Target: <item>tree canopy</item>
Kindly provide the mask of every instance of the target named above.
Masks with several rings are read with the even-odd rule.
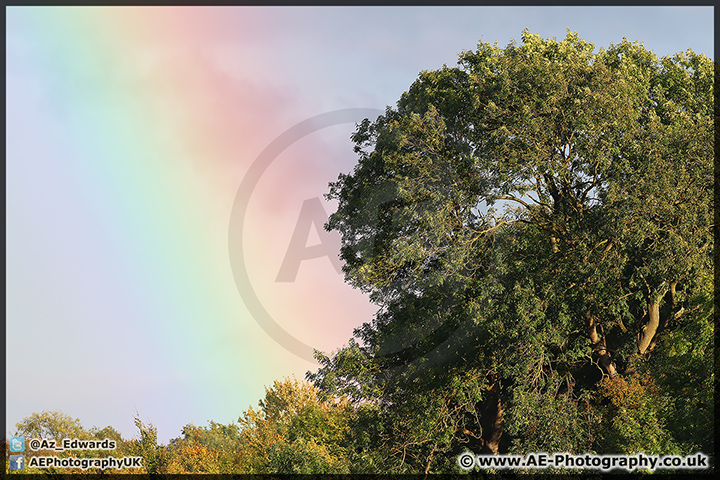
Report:
[[[466,447],[491,453],[514,451],[600,451],[605,454],[624,447],[671,451],[712,446],[712,438],[693,439],[670,430],[674,400],[681,397],[670,369],[681,343],[694,340],[705,365],[691,374],[698,398],[711,394],[712,336],[706,328],[712,316],[713,194],[713,61],[690,50],[660,59],[641,44],[627,41],[598,50],[571,31],[561,42],[524,32],[521,43],[502,48],[485,43],[460,55],[457,66],[424,71],[386,114],[359,124],[352,138],[359,158],[355,169],[331,184],[328,198],[339,201],[325,228],[340,232],[346,282],[367,292],[380,309],[374,319],[356,330],[357,339],[332,355],[316,354],[323,368],[308,375],[323,392],[348,395],[360,404],[372,405],[391,427],[402,417],[404,429],[374,440],[396,454],[384,463],[397,471],[431,471],[442,466],[437,455]],[[646,398],[634,406],[657,419],[652,425],[637,420],[633,409],[617,408],[616,396],[629,389]],[[711,412],[683,420],[705,425]],[[422,407],[422,420],[410,413]],[[693,339],[689,331],[705,332]]]

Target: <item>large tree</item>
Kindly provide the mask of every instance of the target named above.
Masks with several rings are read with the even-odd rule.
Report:
[[[346,281],[368,293],[380,309],[376,317],[355,332],[359,340],[332,356],[317,355],[323,367],[309,377],[327,392],[350,394],[355,400],[397,415],[414,402],[427,412],[427,420],[377,441],[408,443],[397,451],[395,466],[417,456],[414,468],[429,471],[436,455],[464,444],[493,454],[514,447],[584,450],[597,447],[585,432],[600,421],[590,400],[605,391],[596,383],[658,371],[648,359],[665,337],[676,339],[686,325],[708,317],[697,294],[709,286],[713,245],[713,63],[706,57],[689,51],[660,59],[642,45],[625,41],[598,51],[570,31],[564,40],[544,39],[525,31],[521,43],[502,48],[485,43],[461,54],[457,66],[422,72],[396,105],[374,121],[363,120],[352,137],[359,160],[354,170],[331,184],[328,197],[339,202],[326,227],[340,231]],[[569,413],[561,417],[539,414],[560,409]],[[434,395],[437,405],[430,407],[425,396]]]

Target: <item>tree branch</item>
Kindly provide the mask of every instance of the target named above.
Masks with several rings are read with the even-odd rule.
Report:
[[[615,378],[617,375],[617,371],[614,363],[611,359],[606,345],[605,336],[601,339],[597,332],[597,325],[594,318],[589,310],[586,311],[586,325],[587,333],[592,343],[593,349],[598,355],[600,364],[611,378]]]

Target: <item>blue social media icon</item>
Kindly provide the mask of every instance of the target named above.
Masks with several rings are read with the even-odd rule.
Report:
[[[24,437],[11,437],[10,439],[9,446],[9,450],[12,452],[23,452],[25,448],[25,441]]]
[[[22,455],[11,455],[10,458],[10,470],[23,470],[25,466],[24,460],[24,456]]]

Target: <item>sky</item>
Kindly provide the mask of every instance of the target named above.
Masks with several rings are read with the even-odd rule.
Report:
[[[479,41],[507,45],[525,30],[561,40],[570,28],[598,49],[626,39],[641,42],[660,57],[689,49],[713,58],[713,7],[7,7],[6,22],[6,434],[15,433],[15,424],[35,412],[57,410],[79,419],[86,428],[112,426],[126,438],[137,438],[134,416],[157,427],[160,443],[179,436],[185,424],[231,423],[261,399],[274,381],[316,370],[312,348],[329,353],[347,343],[356,327],[371,320],[376,309],[361,292],[344,283],[336,255],[340,238],[320,228],[335,206],[323,198],[330,182],[351,171],[357,159],[349,139],[356,123],[394,104],[421,72],[455,64],[460,51],[475,49]]]

